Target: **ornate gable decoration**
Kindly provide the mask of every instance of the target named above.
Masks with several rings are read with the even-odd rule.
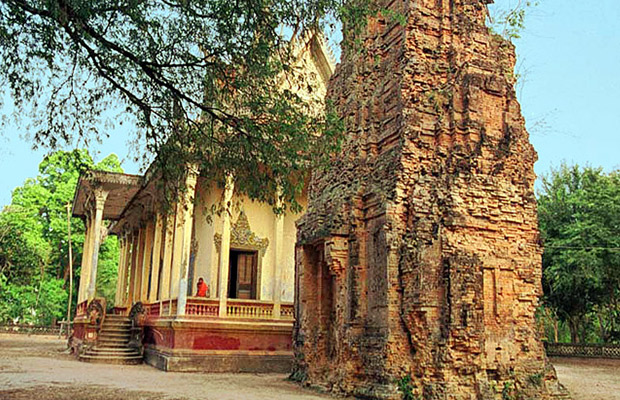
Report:
[[[247,216],[242,209],[236,222],[231,228],[231,232],[230,247],[236,247],[248,248],[258,250],[263,254],[269,244],[268,238],[260,238],[253,232],[251,230]],[[214,236],[214,240],[217,252],[220,253],[221,243],[221,234],[217,233]]]

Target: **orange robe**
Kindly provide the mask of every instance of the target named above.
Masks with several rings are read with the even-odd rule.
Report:
[[[206,297],[207,291],[208,291],[208,287],[206,283],[204,281],[198,284],[198,288],[196,296],[201,297]]]

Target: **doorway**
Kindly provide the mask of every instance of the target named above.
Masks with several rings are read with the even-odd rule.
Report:
[[[243,299],[257,299],[257,271],[258,251],[248,251],[230,250],[229,278],[228,293],[228,298]]]

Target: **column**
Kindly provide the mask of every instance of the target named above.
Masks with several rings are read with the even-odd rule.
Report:
[[[187,300],[189,265],[190,264],[193,218],[195,192],[198,172],[197,167],[189,166],[185,184],[185,191],[181,209],[178,212],[181,216],[182,241],[180,258],[181,262],[180,269],[179,290],[179,294],[177,306],[177,316],[185,315],[186,302]]]
[[[135,271],[134,294],[134,303],[137,302],[142,301],[142,282],[144,263],[145,240],[146,238],[146,226],[142,223],[139,230],[139,239],[136,253],[135,266]]]
[[[139,230],[132,232],[131,249],[131,254],[129,268],[129,282],[128,291],[127,306],[130,307],[132,306],[136,297],[135,294],[136,268],[137,270],[136,263],[138,250],[139,240]]]
[[[165,230],[166,228],[163,246],[164,246],[164,260],[162,268],[161,293],[160,300],[166,300],[171,299],[170,292],[170,280],[172,260],[173,245],[174,241],[175,214],[168,214],[166,217]]]
[[[160,271],[160,262],[163,232],[165,228],[162,213],[156,213],[155,230],[153,242],[153,248],[151,262],[152,267],[151,280],[151,286],[149,292],[148,301],[152,302],[156,301],[159,288],[158,284]]]
[[[151,261],[152,263],[153,240],[154,232],[154,222],[151,218],[147,223],[145,229],[145,242],[143,255],[142,262],[142,270],[141,293],[140,297],[141,301],[148,301],[149,279],[152,266]]]
[[[179,200],[175,205],[176,211],[174,217],[174,235],[172,247],[170,281],[170,299],[178,298],[179,292],[179,285],[181,266],[181,257],[183,241],[183,224],[182,220],[183,212],[183,206]]]
[[[227,313],[227,294],[229,274],[230,230],[231,206],[234,188],[234,181],[231,175],[228,175],[226,181],[224,192],[224,209],[222,217],[222,227],[219,263],[219,283],[218,287],[219,293],[219,317],[225,317]]]
[[[86,212],[86,218],[84,222],[85,226],[85,237],[84,241],[81,265],[80,274],[80,284],[78,292],[78,304],[82,302],[86,299],[86,295],[90,276],[90,263],[91,257],[89,256],[90,252],[90,241],[92,234],[92,225],[91,220],[90,213]]]
[[[124,249],[123,266],[122,275],[119,275],[121,281],[121,285],[120,306],[127,306],[128,293],[127,289],[128,283],[128,275],[130,271],[131,250],[132,238],[131,234],[127,232],[123,233],[124,244]]]
[[[281,304],[281,287],[282,275],[283,249],[284,217],[284,213],[275,214],[274,233],[274,248],[275,258],[273,274],[273,300],[274,304],[273,315],[274,318],[280,318]],[[281,210],[282,208],[282,194],[280,189],[277,189],[276,207]]]
[[[115,297],[115,306],[117,307],[121,305],[122,299],[122,295],[123,279],[122,279],[124,267],[125,247],[125,239],[121,234],[118,239],[119,241],[119,260],[117,266],[117,285]]]
[[[95,201],[95,213],[93,223],[93,238],[91,241],[93,245],[92,250],[90,276],[90,280],[88,290],[88,299],[91,300],[95,297],[96,291],[97,268],[99,251],[101,243],[103,224],[102,226],[103,218],[103,213],[105,202],[109,193],[101,188],[94,189]]]

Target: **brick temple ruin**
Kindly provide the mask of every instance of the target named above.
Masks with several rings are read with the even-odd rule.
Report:
[[[514,89],[514,47],[485,26],[488,0],[394,0],[385,4],[386,11],[370,19],[361,41],[363,49],[344,50],[342,61],[331,80],[328,95],[345,121],[346,138],[341,152],[328,170],[314,171],[307,213],[298,224],[296,268],[295,378],[331,391],[378,399],[401,398],[404,391],[419,399],[537,399],[568,398],[547,359],[534,322],[541,291],[541,257],[534,190],[536,152],[530,144]]]

